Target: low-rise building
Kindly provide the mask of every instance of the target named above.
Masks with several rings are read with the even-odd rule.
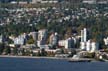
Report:
[[[81,42],[80,45],[81,50],[87,51],[90,52],[94,52],[99,50],[99,43],[97,42],[92,42],[89,40],[86,42]]]
[[[26,38],[23,36],[19,36],[15,38],[14,37],[14,41],[13,39],[15,45],[24,45],[26,42]]]
[[[69,38],[65,40],[59,40],[58,45],[64,47],[65,49],[74,48],[75,48],[75,43],[77,42],[73,39],[75,38]]]
[[[47,40],[47,30],[45,29],[41,29],[43,30],[39,30],[38,33],[38,41],[39,43],[37,44],[41,45],[45,45]]]
[[[53,46],[57,46],[58,44],[59,39],[58,34],[59,33],[52,33],[50,37],[50,44]]]

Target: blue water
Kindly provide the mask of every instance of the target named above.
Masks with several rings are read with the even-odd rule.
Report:
[[[24,58],[0,58],[0,71],[108,71],[108,62],[94,62],[88,63],[90,62],[82,63],[84,62],[79,63],[81,62],[77,63],[73,62],[74,63],[70,62],[69,62],[65,60],[56,60],[52,59],[54,60],[48,59],[38,59]]]

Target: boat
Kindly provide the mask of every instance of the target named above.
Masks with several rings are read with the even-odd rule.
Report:
[[[81,58],[79,59],[70,59],[67,61],[72,62],[91,62],[92,60],[91,59]]]
[[[71,59],[70,57],[68,61],[71,62],[91,62],[92,60],[93,59],[85,58],[81,58],[77,55],[74,55]]]

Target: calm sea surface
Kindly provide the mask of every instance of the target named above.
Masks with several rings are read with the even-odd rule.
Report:
[[[74,63],[66,61],[67,60],[61,60],[47,59],[39,59],[25,58],[0,58],[0,71],[108,71],[108,62],[94,62],[88,63],[90,62],[82,63],[84,62],[75,63],[74,61]]]

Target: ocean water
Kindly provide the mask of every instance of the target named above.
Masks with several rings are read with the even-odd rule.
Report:
[[[65,60],[48,59],[41,59],[43,58],[39,59],[27,58],[0,58],[0,71],[108,71],[108,62],[69,62]]]

